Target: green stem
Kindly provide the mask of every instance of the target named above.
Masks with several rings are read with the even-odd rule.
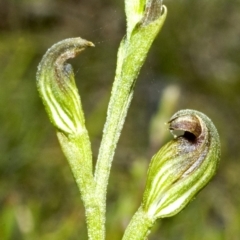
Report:
[[[100,148],[96,167],[95,176],[95,180],[97,184],[96,190],[98,198],[99,198],[103,208],[103,214],[105,213],[106,197],[106,190],[112,161],[115,151],[116,147],[126,116],[128,108],[132,99],[133,91],[132,86],[134,78],[132,80],[130,75],[127,79],[125,73],[120,76],[116,76],[113,87],[111,98],[109,104],[106,123],[104,129],[103,133],[103,137]],[[119,82],[122,83],[120,88],[119,86]]]
[[[107,113],[107,118],[103,133],[103,138],[101,143],[95,172],[96,194],[101,205],[101,211],[102,215],[105,215],[106,209],[106,197],[107,187],[111,165],[117,144],[127,113],[130,104],[132,99],[135,82],[141,68],[145,60],[153,41],[160,30],[163,24],[167,14],[166,8],[164,7],[163,15],[158,16],[157,20],[150,22],[148,18],[147,23],[143,21],[136,25],[135,29],[125,37],[122,41],[118,52],[118,56],[116,74]]]
[[[140,207],[131,220],[126,230],[122,239],[123,240],[144,240],[150,233],[152,227],[154,223],[154,220],[150,219],[144,211],[142,207]]]
[[[85,131],[81,134],[77,135],[69,135],[67,136],[61,132],[58,132],[57,135],[63,151],[68,161],[72,171],[81,195],[85,209],[86,218],[87,222],[88,234],[89,240],[103,240],[105,237],[105,226],[104,228],[105,219],[103,215],[101,214],[98,200],[95,194],[95,189],[96,185],[92,173],[92,158],[90,144],[87,131]]]

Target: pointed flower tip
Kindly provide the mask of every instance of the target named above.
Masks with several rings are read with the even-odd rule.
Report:
[[[89,45],[87,46],[91,47],[95,47],[95,46],[92,42],[88,42]]]
[[[193,198],[211,179],[214,175],[216,171],[220,157],[220,140],[216,128],[210,119],[202,113],[192,110],[182,110],[173,115],[169,122],[169,128],[173,133],[174,139],[161,148],[157,154],[153,156],[149,167],[146,186],[143,201],[143,205],[148,215],[154,218],[160,218],[173,216],[183,209]],[[180,131],[176,134],[174,131]]]

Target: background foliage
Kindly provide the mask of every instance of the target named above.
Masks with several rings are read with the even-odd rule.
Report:
[[[88,50],[72,61],[81,95],[95,158],[99,144],[115,69],[116,54],[119,43],[125,32],[124,1],[100,0],[18,0],[1,1],[0,6],[0,193],[0,238],[4,240],[36,240],[87,239],[84,221],[84,214],[77,188],[69,168],[59,147],[54,130],[48,119],[36,90],[35,75],[37,66],[42,56],[51,45],[64,38],[80,36],[95,43],[96,48]],[[164,124],[177,109],[191,108],[204,112],[213,120],[219,131],[222,143],[222,156],[219,171],[214,179],[183,212],[172,218],[162,220],[154,229],[149,240],[161,239],[196,240],[208,239],[215,240],[238,240],[240,235],[240,186],[239,181],[240,163],[239,139],[240,105],[240,27],[240,2],[231,0],[193,1],[187,0],[181,1],[165,0],[169,13],[161,34],[156,40],[138,80],[134,97],[113,164],[108,193],[107,230],[107,239],[120,239],[129,219],[140,203],[144,186],[148,162],[151,156],[170,136]],[[155,136],[156,130],[161,132]]]

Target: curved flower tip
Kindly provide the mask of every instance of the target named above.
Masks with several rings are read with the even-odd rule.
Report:
[[[169,129],[174,135],[174,139],[161,148],[157,154],[153,156],[149,167],[146,186],[143,199],[143,206],[148,215],[153,218],[161,218],[173,216],[183,209],[193,198],[210,180],[215,174],[220,158],[220,142],[218,133],[213,123],[207,116],[200,112],[192,110],[181,110],[172,116],[169,122]]]
[[[84,127],[84,117],[78,92],[74,78],[74,74],[71,65],[66,63],[67,59],[73,58],[86,48],[94,46],[94,44],[79,37],[77,38],[72,38],[61,41],[51,47],[44,56],[38,67],[37,78],[37,84],[38,90],[50,119],[54,126],[59,130],[65,133],[79,133]]]

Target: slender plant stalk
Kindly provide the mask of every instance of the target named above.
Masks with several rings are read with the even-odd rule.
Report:
[[[104,224],[106,219],[101,215],[100,210],[99,203],[98,199],[95,194],[95,189],[96,185],[94,180],[93,175],[89,168],[89,161],[86,161],[86,159],[91,160],[90,156],[91,156],[87,146],[89,142],[88,135],[85,131],[81,136],[65,136],[62,132],[57,132],[58,139],[60,143],[62,149],[67,159],[72,171],[81,195],[85,210],[86,219],[88,232],[88,236],[89,240],[103,240],[105,236],[105,228]]]
[[[134,215],[131,220],[126,230],[122,239],[123,240],[145,240],[150,233],[152,227],[153,227],[154,222],[155,221],[148,217],[148,216],[141,206]]]
[[[106,209],[106,197],[107,187],[111,165],[117,144],[127,113],[130,104],[132,99],[136,79],[143,64],[152,43],[162,26],[166,17],[167,12],[165,6],[164,9],[163,14],[161,14],[162,6],[160,1],[148,1],[151,2],[157,2],[158,6],[154,5],[142,10],[142,17],[133,27],[131,24],[131,32],[129,25],[127,34],[122,41],[119,48],[116,73],[110,100],[107,113],[107,119],[104,127],[103,138],[101,143],[95,171],[96,193],[101,204],[101,210],[103,215],[105,215]],[[154,7],[159,8],[159,12],[153,11]],[[126,9],[126,13],[133,14],[132,12]]]

